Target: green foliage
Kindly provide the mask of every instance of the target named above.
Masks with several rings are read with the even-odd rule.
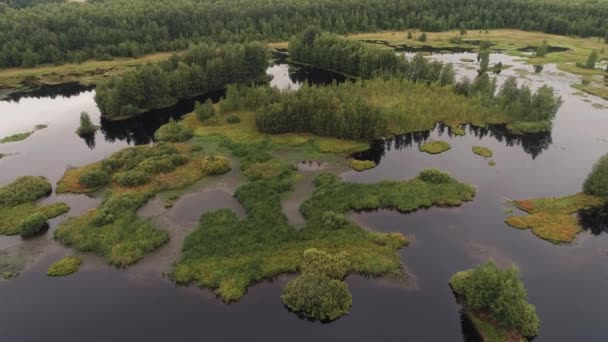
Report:
[[[423,32],[419,35],[418,40],[418,41],[422,42],[426,42],[427,38],[426,34],[427,33]]]
[[[50,266],[47,271],[47,275],[52,277],[61,276],[66,276],[77,272],[81,264],[81,260],[77,257],[71,256],[63,258]]]
[[[539,57],[545,57],[549,50],[549,46],[547,40],[543,40],[543,42],[536,50],[536,56]]]
[[[479,53],[477,57],[477,61],[478,60],[480,64],[479,73],[484,73],[488,70],[489,64],[489,56],[490,52],[489,49],[482,49]]]
[[[154,133],[154,137],[156,141],[173,142],[183,142],[189,140],[193,136],[193,132],[179,123],[175,121],[171,118],[169,122],[161,127]]]
[[[578,66],[587,69],[594,69],[597,62],[599,58],[599,54],[598,54],[597,50],[593,50],[588,57],[584,65],[581,65],[577,63]]]
[[[22,237],[30,237],[38,234],[43,231],[47,226],[48,228],[47,217],[42,213],[38,212],[31,215],[25,218],[20,222],[19,227],[19,232]]]
[[[339,229],[345,227],[348,223],[348,221],[344,215],[336,213],[330,210],[323,213],[322,219],[323,225],[329,228],[334,229]]]
[[[0,188],[0,207],[5,206],[13,206],[29,202],[32,202],[49,195],[52,191],[52,187],[46,178],[35,176],[24,176],[16,179],[16,180],[9,184]]]
[[[200,167],[204,174],[209,175],[217,175],[222,174],[227,172],[231,169],[230,162],[226,158],[220,157],[213,155],[204,157],[201,161]]]
[[[432,140],[427,142],[420,146],[420,151],[425,152],[431,154],[439,154],[451,149],[451,147],[448,142],[440,140]]]
[[[352,296],[349,291],[346,283],[322,275],[312,274],[306,274],[300,276],[286,285],[282,293],[281,299],[290,310],[301,313],[307,318],[315,320],[329,321],[334,320],[339,317],[348,312],[352,302]]]
[[[583,188],[584,192],[588,194],[605,198],[608,198],[608,154],[603,156],[602,156],[594,166],[591,172],[586,179],[584,183]]]
[[[317,274],[325,276],[332,279],[341,280],[346,276],[351,267],[349,257],[347,253],[343,252],[332,254],[313,248],[311,248],[304,251],[303,256],[303,260],[300,271],[303,275],[310,274]]]
[[[258,80],[265,75],[265,71],[268,65],[267,50],[261,43],[236,44],[211,45],[203,44],[193,46],[180,56],[175,55],[169,59],[154,64],[150,63],[124,72],[100,83],[97,87],[95,99],[100,109],[104,115],[119,117],[131,116],[149,110],[169,107],[181,99],[188,98],[224,88],[228,83],[250,83]]]
[[[91,134],[95,132],[99,129],[99,126],[94,125],[92,122],[90,117],[88,113],[83,111],[80,115],[80,125],[76,132],[77,134],[82,135],[86,135]]]
[[[361,160],[351,159],[349,162],[349,166],[353,169],[357,171],[362,171],[370,169],[376,167],[376,163],[374,161],[366,160]]]
[[[318,68],[336,71],[352,76],[356,76],[368,79],[379,76],[403,77],[413,81],[417,81],[429,83],[438,81],[441,73],[445,66],[439,62],[428,61],[419,54],[410,61],[394,54],[391,50],[381,49],[359,41],[346,39],[327,33],[323,33],[311,38],[304,34],[292,38],[289,42],[289,48],[290,58],[296,61],[311,64]],[[452,76],[442,78],[442,82],[454,81]]]
[[[88,172],[82,174],[79,179],[79,184],[89,189],[97,189],[107,185],[110,181],[110,177],[108,173],[99,169],[95,169]]]
[[[127,187],[131,187],[143,185],[147,183],[151,180],[151,174],[145,171],[137,169],[139,170],[131,170],[116,174],[114,180],[118,185]]]
[[[196,102],[194,111],[199,121],[204,122],[212,117],[217,114],[216,113],[212,101],[208,98],[204,103],[204,104],[199,103],[201,102]]]
[[[493,154],[492,150],[486,147],[480,146],[473,146],[472,149],[473,153],[474,153],[483,157],[487,158],[491,158],[493,155]]]
[[[227,117],[226,121],[230,124],[236,124],[241,122],[241,120],[238,116],[234,115],[231,115]]]
[[[539,320],[534,306],[527,303],[527,295],[519,276],[518,268],[514,267],[501,271],[492,261],[471,270],[455,274],[449,282],[455,293],[463,298],[467,308],[486,314],[491,319],[502,327],[508,329],[515,329],[523,336],[536,336],[539,328]]]
[[[426,169],[421,171],[418,176],[419,179],[425,182],[436,184],[444,184],[456,181],[448,173],[438,169],[433,168],[431,169]]]
[[[12,135],[5,137],[2,139],[0,139],[0,144],[6,143],[15,142],[21,141],[26,139],[34,133],[32,132],[23,132],[25,133],[20,133]]]
[[[9,207],[4,207],[0,206],[0,234],[11,235],[19,234],[19,225],[22,220],[36,213],[42,213],[49,219],[56,217],[69,211],[70,208],[64,203],[56,203],[45,206],[37,206],[32,203],[26,203]]]

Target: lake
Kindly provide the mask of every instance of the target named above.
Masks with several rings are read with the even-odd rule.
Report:
[[[7,341],[96,341],[129,340],[160,341],[203,339],[214,341],[270,340],[317,341],[475,341],[469,322],[462,315],[447,282],[453,274],[493,258],[499,265],[518,264],[532,304],[536,305],[542,326],[536,341],[604,341],[608,333],[604,310],[608,305],[608,236],[605,223],[589,218],[586,231],[578,235],[574,244],[557,246],[536,237],[528,230],[516,230],[504,224],[506,200],[571,194],[580,191],[583,182],[596,160],[608,151],[608,110],[597,108],[597,103],[608,107],[608,102],[595,97],[576,95],[570,83],[578,82],[578,76],[562,73],[550,64],[536,75],[533,67],[507,55],[491,54],[490,61],[512,66],[496,76],[500,83],[513,74],[534,89],[547,83],[565,100],[554,121],[552,133],[517,136],[509,133],[501,125],[483,128],[467,126],[465,136],[452,135],[449,128],[439,125],[430,131],[407,134],[389,140],[373,142],[371,149],[356,156],[377,161],[378,167],[364,172],[347,171],[341,176],[348,181],[369,183],[385,179],[409,179],[428,166],[444,169],[460,180],[474,184],[478,190],[475,200],[457,208],[434,208],[407,214],[384,210],[350,214],[350,218],[373,231],[403,232],[412,242],[400,252],[408,279],[371,279],[351,275],[347,279],[354,301],[349,314],[327,325],[300,319],[285,309],[279,296],[290,275],[253,286],[241,301],[226,306],[211,291],[192,287],[176,287],[164,276],[179,244],[170,244],[127,270],[115,270],[96,257],[85,255],[82,270],[68,278],[47,278],[45,269],[60,257],[73,253],[52,240],[52,232],[65,217],[52,220],[49,233],[23,242],[20,237],[0,237],[0,254],[17,258],[25,269],[19,277],[0,283],[0,336]],[[48,124],[25,141],[0,145],[0,153],[13,154],[0,160],[0,184],[6,184],[21,175],[44,175],[55,185],[69,165],[77,166],[97,161],[128,145],[151,143],[153,132],[172,117],[177,118],[192,110],[193,101],[185,101],[174,108],[120,123],[102,121],[94,100],[94,90],[85,89],[65,95],[43,94],[0,102],[0,137],[31,130],[38,124]],[[217,182],[179,200],[165,218],[183,234],[194,228],[196,219],[203,211],[225,207],[241,209],[230,196],[238,184],[239,176],[233,173],[217,178]],[[275,86],[296,89],[307,79],[313,84],[345,79],[316,70],[279,63],[269,69]],[[459,76],[475,77],[475,63],[462,61],[476,57],[474,53],[434,54],[430,58],[453,63]],[[44,202],[64,201],[72,207],[69,217],[99,205],[99,199],[73,195],[53,195]],[[80,111],[87,111],[103,128],[88,142],[75,134]],[[427,139],[447,139],[453,148],[437,156],[418,152],[418,146]],[[487,160],[471,152],[472,145],[482,145],[493,149],[496,166],[489,166]],[[304,169],[305,175],[316,172],[316,168]],[[153,200],[147,207],[155,213]]]

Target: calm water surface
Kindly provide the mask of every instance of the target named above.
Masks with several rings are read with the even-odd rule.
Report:
[[[505,200],[547,196],[558,196],[578,192],[593,163],[608,150],[608,111],[592,108],[593,103],[608,104],[598,98],[574,96],[569,84],[578,81],[575,76],[563,74],[550,65],[536,76],[532,66],[521,64],[511,57],[493,54],[490,61],[514,66],[496,75],[501,82],[509,75],[517,74],[534,88],[544,84],[552,85],[565,100],[550,134],[519,136],[508,134],[502,126],[484,128],[466,127],[466,136],[452,136],[448,128],[438,125],[434,130],[401,136],[391,140],[374,143],[373,148],[358,156],[380,163],[377,168],[361,173],[350,171],[342,175],[348,181],[373,182],[383,179],[408,179],[427,167],[440,167],[459,179],[477,185],[478,194],[474,201],[457,208],[435,208],[406,215],[386,210],[351,214],[351,218],[372,230],[405,233],[412,243],[400,252],[410,277],[405,281],[350,276],[347,281],[353,294],[353,304],[350,314],[330,324],[313,323],[301,320],[282,306],[279,296],[287,277],[253,286],[241,302],[224,305],[209,291],[195,288],[175,287],[162,275],[166,270],[146,269],[146,260],[127,271],[114,270],[95,257],[87,256],[81,272],[63,279],[49,279],[44,274],[47,267],[59,258],[72,252],[51,241],[52,231],[63,218],[55,219],[47,235],[23,243],[19,237],[0,237],[2,253],[21,256],[29,266],[18,278],[0,282],[0,334],[2,341],[157,341],[203,339],[213,341],[269,340],[311,341],[464,341],[474,340],[469,323],[462,316],[447,283],[452,274],[492,258],[502,265],[517,264],[520,268],[532,303],[536,305],[541,321],[540,341],[605,341],[608,331],[605,309],[608,305],[608,235],[594,213],[584,216],[587,229],[572,245],[556,246],[535,237],[531,232],[509,228],[504,223]],[[91,90],[67,97],[22,98],[17,102],[0,102],[0,136],[31,130],[38,124],[50,125],[23,142],[0,145],[0,153],[16,153],[0,160],[0,184],[4,184],[23,174],[45,175],[55,184],[69,165],[81,165],[98,160],[129,144],[150,143],[153,131],[172,116],[180,117],[192,104],[184,104],[184,109],[156,113],[153,120],[134,120],[126,124],[100,122],[102,127],[91,144],[74,134],[80,111],[88,111],[96,122],[100,121]],[[238,211],[238,206],[217,189],[182,198],[170,212],[180,224],[191,226],[198,214],[222,202]],[[275,86],[296,88],[316,71],[304,71],[285,65],[270,68]],[[475,58],[474,53],[432,55],[436,59],[453,62],[459,74],[474,77],[476,64],[459,61],[464,58]],[[71,195],[50,197],[46,202],[67,201],[73,208],[70,217],[98,204],[98,199]],[[453,147],[449,152],[433,156],[419,152],[418,147],[425,139],[447,139]],[[471,152],[471,145],[484,145],[494,150],[495,167]]]

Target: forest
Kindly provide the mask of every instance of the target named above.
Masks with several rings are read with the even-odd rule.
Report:
[[[608,4],[601,2],[522,0],[421,0],[414,1],[394,0],[372,0],[363,2],[355,0],[240,0],[218,1],[176,0],[170,2],[159,0],[110,0],[81,3],[57,3],[39,0],[13,0],[0,4],[0,67],[33,66],[44,63],[81,62],[89,58],[108,59],[117,56],[131,57],[153,52],[183,50],[191,43],[212,42],[241,42],[259,40],[283,41],[312,24],[338,34],[384,30],[420,29],[424,31],[440,31],[457,28],[474,29],[510,28],[567,35],[607,37],[608,32]],[[12,8],[29,6],[40,2],[49,3],[23,8]]]
[[[249,83],[260,80],[265,77],[265,71],[268,66],[268,51],[264,45],[255,43],[237,44],[212,45],[203,44],[192,46],[182,56],[174,55],[169,59],[156,63],[150,63],[114,76],[107,80],[98,84],[95,99],[102,113],[109,117],[122,117],[134,115],[149,110],[164,108],[176,104],[178,100],[204,94],[210,91],[224,89],[228,83]]]

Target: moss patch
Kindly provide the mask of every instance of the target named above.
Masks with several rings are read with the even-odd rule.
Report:
[[[486,158],[490,158],[493,156],[493,152],[489,148],[480,146],[473,146],[472,149],[472,151],[476,154]]]
[[[516,207],[530,215],[522,216],[510,216],[504,221],[510,226],[521,229],[531,229],[535,235],[543,239],[557,244],[571,242],[582,229],[577,218],[573,215],[579,210],[604,204],[604,200],[598,197],[587,195],[582,193],[559,198],[543,198],[528,200],[520,200],[512,202]]]
[[[453,126],[455,127],[451,127],[451,133],[457,136],[464,136],[466,133],[464,129],[462,127],[458,126]]]
[[[420,151],[425,152],[431,154],[439,154],[451,149],[451,146],[446,141],[438,140],[432,140],[427,142],[420,146]]]
[[[47,271],[47,275],[55,277],[58,276],[66,276],[71,274],[77,272],[80,266],[81,262],[79,258],[72,256],[68,256],[58,261],[50,266]]]
[[[349,162],[349,166],[354,170],[359,171],[359,172],[374,168],[376,167],[376,163],[374,161],[366,160],[361,160],[351,159]]]
[[[20,133],[11,135],[3,138],[4,139],[0,139],[0,144],[14,142],[22,141],[30,137],[34,132],[23,132],[25,133]]]

